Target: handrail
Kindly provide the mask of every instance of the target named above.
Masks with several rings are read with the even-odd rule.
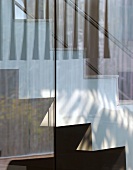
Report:
[[[125,98],[126,96],[126,100],[131,100],[131,98],[129,97],[123,92],[119,89],[118,89],[120,94],[124,96]],[[123,100],[123,99],[122,98],[122,100]]]
[[[86,62],[87,66],[88,66],[98,75],[102,75],[97,68],[96,68],[91,64],[87,61]]]
[[[118,40],[110,33],[105,29],[96,21],[90,16],[85,12],[80,9],[77,4],[76,4],[70,0],[63,0],[75,10],[83,17],[88,21],[96,28],[108,38],[115,44],[123,51],[131,58],[133,58],[133,52],[126,47]]]
[[[68,48],[69,47],[67,43],[66,43],[58,36],[53,33],[52,32],[52,36],[64,46],[64,48]]]
[[[26,7],[24,7],[21,5],[15,0],[15,5],[19,8],[26,14],[33,19],[35,19],[35,17],[33,15],[29,14],[25,8]]]

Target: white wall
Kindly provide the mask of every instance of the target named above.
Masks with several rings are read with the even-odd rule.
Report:
[[[93,146],[93,150],[111,148],[115,147],[126,146],[126,153],[127,169],[129,170],[133,169],[133,161],[132,163],[133,151],[132,147],[133,139],[133,104],[127,105],[118,105],[118,76],[99,76],[97,80],[97,78],[83,79],[83,61],[82,56],[80,59],[74,60],[71,59],[66,61],[62,60],[57,61],[57,121],[57,126],[64,125],[83,123],[88,123],[89,121],[92,125],[92,129],[93,133],[92,136]]]

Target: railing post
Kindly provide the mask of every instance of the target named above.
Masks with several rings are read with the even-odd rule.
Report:
[[[109,44],[109,40],[107,36],[104,36],[104,58],[110,58]],[[105,0],[105,30],[109,31],[108,30],[108,2],[109,1]]]
[[[64,44],[66,44],[68,43],[67,40],[68,42],[67,37],[67,5],[65,1],[64,2]]]
[[[49,0],[46,0],[46,4],[45,15],[45,19],[47,19],[48,21],[49,17]]]
[[[73,36],[73,49],[77,49],[78,43],[78,33],[77,35],[78,31],[78,20],[76,8],[77,4],[77,0],[75,0],[75,4],[74,17],[74,23]]]
[[[90,0],[92,1],[85,0],[84,8],[85,10],[84,19],[85,17],[84,24],[84,47],[86,50],[86,58],[90,59],[89,60],[89,63],[94,67],[97,69],[98,69],[98,65],[99,49],[99,33],[98,29],[97,29],[91,25],[91,24],[87,22],[86,17],[86,15],[88,15],[92,18],[97,22],[98,22],[99,18],[99,1],[97,0]],[[90,74],[95,74],[93,73],[87,73]]]
[[[35,0],[35,19],[38,19],[38,0]]]

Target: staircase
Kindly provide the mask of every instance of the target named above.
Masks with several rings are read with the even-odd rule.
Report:
[[[125,147],[114,148],[105,150],[92,151],[91,148],[92,139],[91,138],[91,124],[84,124],[80,125],[77,125],[61,127],[57,127],[56,129],[55,150],[53,159],[50,155],[44,155],[44,158],[40,157],[39,159],[30,157],[27,159],[23,157],[23,158],[17,160],[17,158],[10,160],[10,163],[7,170],[11,170],[10,167],[13,166],[22,166],[26,167],[26,170],[41,170],[46,169],[52,170],[56,169],[69,170],[77,169],[78,170],[83,169],[85,170],[89,168],[89,170],[97,170],[95,169],[104,170],[125,170],[126,168],[125,153]],[[77,151],[78,146],[82,141],[82,145],[80,145],[80,149],[78,150]]]
[[[11,44],[9,45],[10,53],[8,53],[5,49],[6,45],[9,44],[7,37],[4,41],[3,48],[4,49],[0,51],[2,54],[0,65],[0,69],[14,69],[19,70],[19,83],[20,81],[19,97],[16,101],[21,107],[25,107],[24,101],[29,104],[28,107],[33,103],[41,100],[41,106],[46,103],[46,97],[49,101],[53,96],[51,94],[54,89],[54,79],[53,77],[55,60],[54,62],[54,46],[50,47],[51,41],[55,36],[60,48],[56,48],[57,58],[57,67],[62,69],[64,65],[66,77],[59,80],[57,87],[62,82],[67,86],[68,80],[72,80],[69,83],[74,80],[77,88],[82,89],[82,87],[86,88],[87,84],[89,87],[89,80],[85,80],[83,76],[83,57],[87,58],[87,51],[85,55],[84,54],[85,48],[79,50],[76,42],[69,47],[68,48],[68,44],[61,38],[52,34],[51,28],[53,23],[49,21],[28,22],[18,21],[14,21],[16,22],[11,24],[11,29],[14,30],[15,28],[15,32],[10,32],[10,28],[6,33],[7,33],[6,37],[11,36]],[[85,141],[80,142],[76,136],[74,140],[72,137],[72,130],[75,133],[84,130],[85,132],[88,127],[91,129],[91,126],[87,124],[88,125],[81,125],[61,127],[57,128],[57,146],[55,154],[57,154],[57,169],[66,169],[66,167],[69,169],[85,169],[88,167],[93,170],[99,169],[104,170],[116,170],[126,169],[125,152],[125,148],[123,147],[105,150],[91,151],[92,145],[92,139],[88,138],[86,146]],[[25,155],[20,162],[18,157],[8,160],[8,164],[12,160],[9,167],[14,166],[27,166],[28,170],[33,170],[38,168],[34,167],[39,164],[39,169],[54,169],[54,158],[49,158],[49,157],[45,159],[40,156],[35,158],[31,156],[30,161],[24,160],[28,158]],[[85,67],[87,66],[91,70],[93,75],[101,74],[101,73],[96,62],[96,66],[86,60]],[[81,72],[77,77],[77,74],[74,78],[70,76],[72,68],[73,73],[78,68]],[[38,98],[42,98],[41,89],[46,89],[48,88],[50,89],[48,94],[44,93],[43,97],[45,98],[44,100]],[[100,48],[99,52],[102,57],[104,52],[103,49],[104,45],[100,43]],[[85,16],[86,20],[98,27],[89,16]],[[35,115],[37,115],[39,106],[39,102],[38,103]],[[79,85],[79,81],[84,83],[85,81],[85,86]],[[41,115],[40,124],[44,115],[41,111]],[[69,91],[74,92],[73,85]],[[64,72],[59,73],[60,69],[57,72],[58,76]],[[69,136],[67,138],[62,134],[66,134]],[[2,164],[6,164],[2,158]],[[30,129],[29,131],[28,138],[30,138]],[[5,50],[5,55],[1,52]],[[36,82],[41,82],[39,86]],[[107,35],[108,35],[108,32],[103,32]],[[21,153],[23,152],[23,148],[21,148]],[[126,50],[129,55],[130,51]],[[46,82],[40,80],[48,80]],[[13,121],[10,125],[13,126]],[[73,139],[69,142],[68,139]],[[53,36],[52,39],[48,37]],[[68,64],[71,68],[69,70]],[[70,79],[66,80],[68,76]],[[6,102],[4,102],[5,107],[6,106]],[[80,143],[79,148],[77,145]],[[60,139],[64,137],[64,140]],[[89,148],[89,151],[85,151]],[[35,151],[33,148],[33,154]],[[68,133],[71,132],[71,135]],[[43,46],[45,43],[45,47]],[[76,129],[75,131],[72,129]],[[58,137],[58,133],[60,134]],[[76,143],[75,145],[72,143]]]

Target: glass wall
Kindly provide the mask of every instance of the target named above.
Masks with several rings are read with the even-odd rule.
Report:
[[[0,149],[1,157],[25,157],[30,156],[35,159],[39,158],[54,157],[55,145],[59,140],[54,138],[54,125],[61,126],[90,123],[92,131],[92,141],[91,146],[85,145],[93,151],[113,148],[124,147],[126,156],[127,169],[133,169],[132,157],[133,119],[133,69],[132,65],[133,55],[132,31],[133,25],[132,19],[133,19],[132,11],[133,5],[132,0],[37,0],[0,0]],[[50,165],[50,161],[47,165],[47,169]],[[102,168],[110,168],[103,165]],[[80,145],[80,150],[84,147]]]
[[[127,169],[133,169],[133,165],[131,160],[132,154],[131,144],[132,138],[132,122],[133,118],[132,85],[133,81],[132,72],[133,55],[132,50],[132,11],[132,3],[126,0],[117,1],[111,0],[59,0],[57,3],[57,34],[61,41],[57,43],[57,59],[56,63],[57,67],[57,75],[56,80],[57,84],[57,100],[56,104],[57,108],[57,125],[60,126],[87,123],[91,123],[92,131],[92,150],[100,150],[124,146],[126,150],[126,155]]]
[[[1,0],[0,3],[0,49],[0,116],[0,149],[1,157],[6,157],[11,158],[12,156],[17,157],[22,157],[31,156],[31,160],[33,156],[38,155],[39,158],[49,154],[53,155],[54,149],[54,137],[53,122],[49,125],[50,121],[46,120],[44,121],[44,117],[54,117],[55,85],[55,71],[54,49],[51,44],[53,40],[51,32],[54,32],[54,23],[48,18],[49,10],[49,1],[39,0],[40,1],[30,0],[13,0],[9,1]],[[48,12],[46,12],[46,4]]]

